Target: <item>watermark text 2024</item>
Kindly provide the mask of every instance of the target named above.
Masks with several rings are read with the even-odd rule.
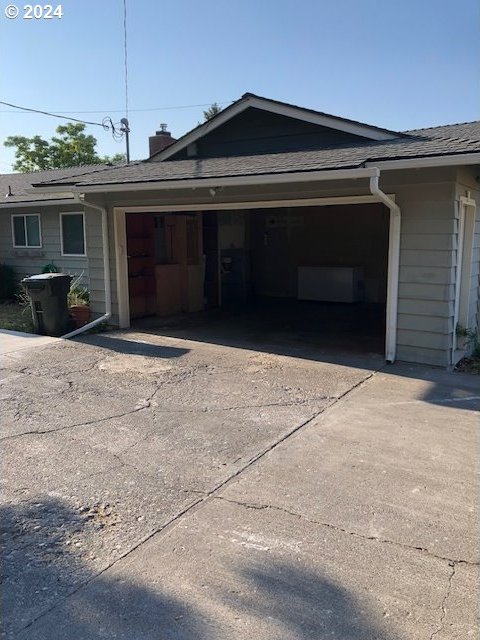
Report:
[[[10,19],[14,19],[19,18],[27,20],[44,20],[61,19],[63,16],[63,10],[62,5],[56,5],[56,6],[49,4],[42,5],[38,4],[32,5],[28,4],[20,7],[14,4],[9,4],[5,9],[5,16]]]

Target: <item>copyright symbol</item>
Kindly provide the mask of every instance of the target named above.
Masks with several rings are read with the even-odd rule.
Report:
[[[5,9],[5,14],[7,18],[11,19],[15,19],[19,14],[19,10],[17,6],[12,4],[8,5]]]

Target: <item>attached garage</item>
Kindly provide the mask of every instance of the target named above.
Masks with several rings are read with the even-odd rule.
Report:
[[[259,331],[312,342],[316,344],[384,352],[387,290],[389,211],[383,204],[367,203],[319,206],[300,206],[200,212],[138,212],[125,214],[127,250],[129,313],[131,322],[147,317],[162,317],[221,308],[232,328],[237,318]]]
[[[242,317],[277,332],[310,341],[329,340],[348,349],[356,347],[383,354],[388,363],[398,359],[447,367],[455,364],[473,345],[463,337],[478,335],[479,322],[480,154],[480,123],[466,123],[405,132],[397,132],[248,94],[176,141],[163,129],[150,139],[151,153],[148,160],[38,187],[49,192],[71,192],[102,214],[105,292],[96,289],[91,297],[93,311],[122,328],[145,316],[164,316],[220,309],[232,326]]]

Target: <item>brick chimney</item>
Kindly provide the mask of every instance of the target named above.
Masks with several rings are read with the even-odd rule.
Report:
[[[160,130],[156,131],[155,135],[149,137],[149,149],[150,157],[174,143],[176,139],[172,137],[170,132],[167,129],[167,124],[162,123],[160,126]]]

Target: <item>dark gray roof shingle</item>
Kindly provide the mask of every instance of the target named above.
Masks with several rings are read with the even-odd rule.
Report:
[[[347,146],[266,154],[183,160],[145,161],[114,168],[102,168],[87,175],[47,181],[43,185],[77,185],[81,187],[98,185],[128,184],[193,179],[199,179],[279,173],[337,169],[359,167],[368,162],[435,156],[453,155],[480,152],[480,121],[468,123],[456,124],[404,132],[405,136],[392,140],[376,142],[362,142]]]
[[[48,170],[25,173],[18,173],[0,174],[0,206],[18,202],[31,202],[60,199],[58,194],[47,194],[39,192],[36,194],[27,193],[34,183],[49,181],[57,182],[66,177],[73,176],[77,178],[83,176],[92,171],[108,168],[106,165],[85,165],[85,166]],[[10,189],[13,196],[6,196]]]

